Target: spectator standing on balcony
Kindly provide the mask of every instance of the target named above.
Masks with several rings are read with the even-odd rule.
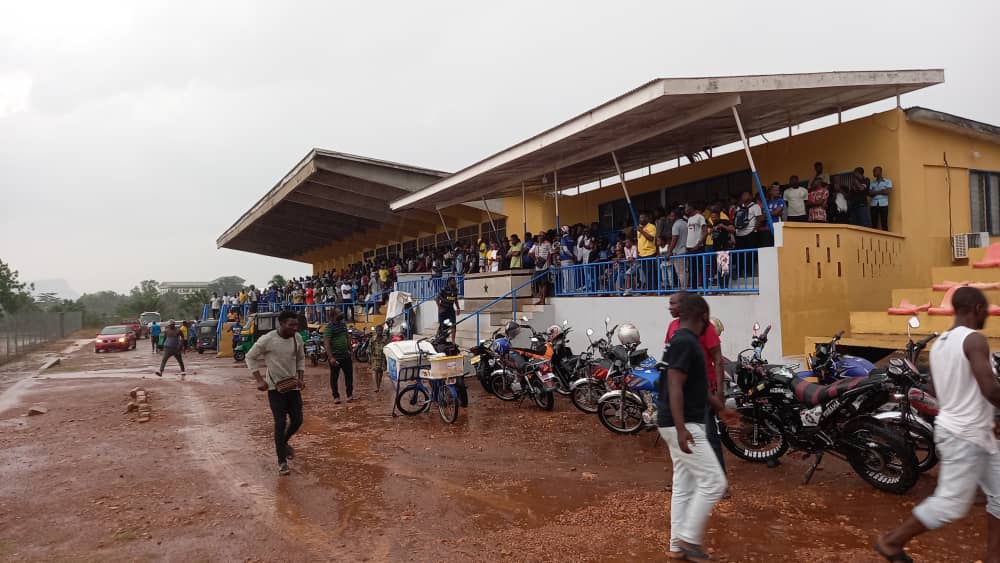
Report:
[[[531,232],[526,232],[524,238],[521,255],[523,268],[528,269],[534,269],[534,259],[532,249],[535,243],[535,240]]]
[[[764,218],[760,205],[754,201],[749,191],[745,191],[740,194],[741,202],[735,211],[734,224],[736,228],[736,250],[757,248],[759,244],[757,233],[757,229]]]
[[[348,322],[354,322],[355,320],[353,297],[353,287],[348,278],[345,277],[342,281],[340,287],[340,298],[345,316]]]
[[[827,213],[829,198],[829,190],[826,183],[820,178],[816,178],[812,182],[806,202],[808,210],[808,222],[827,223]]]
[[[313,320],[314,307],[316,300],[315,290],[312,284],[308,284],[304,292],[305,296],[306,310],[306,314],[308,322],[312,322]]]
[[[768,189],[766,194],[767,196],[766,207],[773,223],[778,223],[782,221],[785,209],[785,202],[780,193],[780,183],[774,182]],[[769,227],[765,217],[761,222],[759,234],[760,238],[759,245],[762,247],[770,247],[774,245],[773,231]]]
[[[824,172],[824,167],[822,162],[818,161],[814,163],[814,172],[813,179],[811,183],[813,183],[817,180],[822,180],[825,185],[830,186],[830,176]]]
[[[656,228],[656,236],[664,239],[669,242],[671,238],[671,231],[672,223],[668,218],[666,210],[662,207],[657,207],[654,213],[654,224]]]
[[[552,246],[548,239],[548,233],[538,235],[538,242],[533,246],[536,277],[539,276],[535,283],[539,300],[535,303],[538,305],[545,305],[545,300],[548,294],[549,286],[549,279],[547,275],[541,275],[549,272],[552,259]]]
[[[510,236],[511,241],[511,245],[508,251],[508,255],[510,260],[510,270],[517,270],[522,269],[523,265],[522,255],[523,251],[523,246],[516,234]]]
[[[888,197],[893,188],[892,180],[883,177],[883,171],[881,166],[875,166],[873,170],[874,179],[871,183],[870,192],[872,194],[870,211],[871,215],[871,227],[874,228],[888,231]]]
[[[222,302],[217,293],[213,292],[210,302],[211,318],[214,319],[219,319]]]
[[[478,271],[483,272],[487,271],[486,267],[486,263],[488,247],[487,242],[483,239],[479,239],[477,246],[478,250]]]
[[[577,238],[576,245],[577,263],[582,264],[589,264],[591,251],[593,248],[593,238],[590,229],[586,228],[581,225],[579,229],[579,233]]]
[[[576,264],[575,245],[575,241],[569,226],[563,225],[560,230],[561,234],[558,247],[559,263],[560,267],[567,268]],[[574,291],[573,269],[567,269],[562,272],[562,287],[563,291],[568,292]]]
[[[868,196],[870,189],[870,180],[864,176],[864,170],[861,166],[854,169],[854,170],[849,182],[847,198],[849,210],[849,221],[852,225],[864,227],[870,227],[871,217],[868,204]]]
[[[671,267],[673,271],[673,276],[671,276],[675,282],[674,288],[682,288],[686,286],[686,263],[683,257],[686,253],[687,229],[687,222],[684,217],[683,210],[671,210],[668,216],[668,221],[671,225],[668,253],[667,254],[671,261]]]
[[[789,185],[785,190],[783,196],[786,212],[786,217],[789,222],[808,222],[808,217],[806,207],[806,201],[809,191],[801,185],[798,176],[792,175],[789,180]]]
[[[693,204],[688,204],[685,209],[687,230],[685,238],[686,255],[703,253],[708,232],[707,223],[703,214],[698,211]],[[702,257],[688,259],[688,271],[686,277],[695,287],[700,287],[705,277],[705,270],[708,266]]]

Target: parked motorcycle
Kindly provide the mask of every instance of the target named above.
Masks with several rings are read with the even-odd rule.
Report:
[[[567,322],[563,321],[562,325],[553,325],[544,333],[538,332],[529,324],[527,318],[523,317],[512,329],[507,329],[507,337],[511,340],[519,329],[525,328],[531,331],[530,346],[526,348],[515,347],[514,350],[529,358],[550,360],[551,369],[557,377],[556,392],[567,397],[571,392],[571,385],[575,380],[584,375],[579,361],[580,355],[573,355],[568,343],[568,333],[572,331]]]
[[[893,401],[887,404],[887,408],[876,414],[876,418],[894,425],[900,430],[908,434],[918,461],[918,470],[924,472],[935,466],[938,461],[933,435],[933,423],[938,411],[937,399],[929,391],[929,376],[919,371],[917,361],[921,352],[938,334],[934,332],[918,342],[914,342],[909,330],[920,326],[919,319],[914,316],[908,320],[908,339],[905,358],[893,358],[885,371],[896,386],[893,396]]]
[[[619,388],[624,376],[624,371],[616,371],[615,377],[608,377],[612,366],[611,349],[610,343],[613,332],[618,327],[609,328],[610,317],[606,317],[605,322],[605,336],[595,342],[592,337],[595,331],[588,328],[586,333],[590,344],[584,356],[586,375],[573,382],[570,387],[572,403],[580,410],[589,414],[596,414],[598,410],[598,402],[605,393]]]
[[[351,340],[354,360],[360,363],[369,363],[371,360],[371,341],[373,336],[373,332],[362,330],[349,329]]]
[[[739,353],[737,369],[738,392],[733,398],[736,410],[744,418],[740,427],[731,429],[720,422],[720,433],[723,444],[734,454],[747,461],[764,462],[781,457],[791,447],[816,458],[804,477],[804,484],[809,482],[826,453],[846,460],[860,477],[878,489],[897,494],[905,493],[915,484],[918,476],[917,459],[907,438],[891,424],[877,419],[870,414],[887,402],[894,387],[892,381],[881,373],[866,378],[850,377],[828,385],[815,384],[798,377],[789,367],[768,365],[762,355],[770,327],[758,335],[759,325],[755,325],[751,348]]]
[[[597,413],[602,424],[611,431],[620,434],[632,434],[644,428],[655,428],[657,413],[655,400],[658,396],[658,384],[661,372],[656,361],[648,355],[646,349],[637,349],[641,342],[639,332],[632,324],[622,324],[616,331],[621,345],[612,346],[610,352],[612,359],[612,366],[608,376],[613,378],[620,373],[624,376],[619,389],[607,392],[598,400]]]
[[[490,378],[492,373],[498,366],[498,358],[493,349],[493,344],[501,335],[504,329],[499,327],[488,339],[482,340],[475,346],[470,349],[471,358],[470,362],[476,371],[477,377],[484,389],[493,395],[493,391],[490,385]]]
[[[552,410],[554,403],[553,393],[557,387],[556,376],[552,373],[549,360],[543,358],[529,359],[511,348],[508,338],[504,336],[495,340],[493,349],[499,360],[499,366],[491,373],[489,387],[498,398],[505,401],[514,401],[530,396],[537,406],[545,410]]]
[[[801,378],[824,384],[851,377],[868,377],[874,367],[873,363],[863,358],[857,356],[841,354],[837,351],[837,344],[845,332],[840,330],[828,343],[819,343],[815,345],[814,353],[808,357],[807,362],[809,370],[798,372],[797,376]]]
[[[310,358],[312,366],[316,366],[320,363],[326,363],[328,360],[327,352],[324,345],[322,335],[316,330],[312,330],[309,335],[309,339],[304,343],[304,354]]]

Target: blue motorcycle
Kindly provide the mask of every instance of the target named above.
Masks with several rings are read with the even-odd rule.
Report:
[[[797,377],[816,383],[827,384],[846,378],[868,377],[875,366],[872,362],[860,357],[849,355],[844,355],[837,352],[837,344],[845,332],[840,331],[827,343],[816,344],[814,352],[808,359],[809,370],[798,372]]]
[[[624,374],[624,384],[621,389],[607,392],[598,401],[597,413],[602,424],[610,431],[620,434],[635,434],[644,428],[649,429],[655,428],[657,417],[656,400],[658,396],[658,383],[661,373],[656,360],[648,355],[646,349],[637,349],[638,343],[634,344],[613,346],[610,351],[612,363],[608,378]]]

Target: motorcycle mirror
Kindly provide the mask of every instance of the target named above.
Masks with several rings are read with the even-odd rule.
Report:
[[[920,327],[921,325],[920,321],[918,316],[914,315],[909,318],[908,322],[908,326],[912,329],[916,329]]]
[[[451,327],[453,324],[450,319],[445,319],[442,324],[443,324],[447,327]]]
[[[564,320],[562,323],[562,326],[567,326],[568,324],[568,320]]]
[[[586,332],[586,333],[588,336],[592,336],[594,333],[594,331],[592,329],[588,328]]]
[[[611,320],[610,317],[606,317],[605,320],[605,324],[607,325],[609,324]]]
[[[760,327],[759,323],[755,322],[753,325],[753,329],[754,333],[758,332],[760,328]]]
[[[525,316],[522,316],[521,319],[521,320],[526,323],[530,320]]]

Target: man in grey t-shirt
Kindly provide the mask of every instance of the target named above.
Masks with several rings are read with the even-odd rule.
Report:
[[[671,233],[668,251],[666,255],[671,261],[671,266],[674,271],[674,277],[678,288],[687,288],[686,264],[684,260],[681,256],[686,254],[687,234],[687,222],[681,209],[671,211],[668,215],[668,219],[671,223]]]

